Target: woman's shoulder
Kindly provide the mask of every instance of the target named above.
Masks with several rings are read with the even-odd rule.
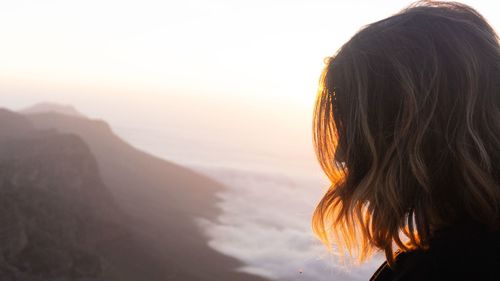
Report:
[[[414,280],[431,280],[432,274],[431,270],[432,264],[425,252],[419,250],[408,252],[400,252],[396,255],[394,264],[391,266],[385,261],[376,271],[371,278],[370,281],[379,281]]]
[[[472,228],[454,228],[441,232],[432,242],[428,250],[417,250],[397,253],[393,266],[390,266],[385,261],[373,275],[370,281],[383,281],[458,280],[469,280],[500,281],[500,240],[499,232],[489,232]]]

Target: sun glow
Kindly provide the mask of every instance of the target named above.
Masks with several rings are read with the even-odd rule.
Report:
[[[405,5],[399,1],[386,1],[383,6],[370,1],[358,1],[349,3],[330,1],[253,1],[247,3],[221,0],[215,1],[96,1],[10,1],[2,4],[0,14],[0,32],[2,39],[0,50],[0,72],[1,76],[34,77],[55,82],[100,85],[104,87],[112,85],[125,89],[137,89],[143,95],[148,95],[144,88],[167,95],[175,91],[209,95],[217,94],[298,100],[302,102],[314,99],[315,88],[324,57],[332,55],[341,44],[362,25],[393,13]]]

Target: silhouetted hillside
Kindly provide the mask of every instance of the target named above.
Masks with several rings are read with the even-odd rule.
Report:
[[[223,188],[220,184],[181,166],[160,159],[135,149],[116,136],[105,122],[54,113],[42,113],[25,115],[31,124],[44,141],[31,136],[29,141],[46,143],[49,147],[40,151],[58,150],[69,153],[63,161],[54,156],[47,156],[35,163],[46,163],[48,171],[40,167],[31,172],[29,166],[30,160],[25,160],[22,165],[11,166],[0,178],[8,177],[23,178],[17,171],[24,171],[23,175],[33,173],[41,176],[32,178],[24,183],[26,196],[31,193],[35,194],[46,192],[33,186],[58,186],[51,189],[53,193],[74,194],[69,197],[85,203],[86,209],[91,209],[95,216],[86,220],[95,232],[87,234],[81,233],[87,239],[98,241],[97,252],[88,251],[95,257],[95,268],[108,280],[143,280],[148,281],[163,280],[204,281],[234,280],[263,281],[264,279],[235,271],[241,264],[237,260],[223,255],[210,248],[195,221],[199,217],[212,218],[217,215],[215,192]],[[70,149],[50,138],[54,135],[83,140],[88,146],[97,163],[94,175],[77,173],[84,168],[68,165],[68,172],[65,167],[71,157]],[[54,223],[73,219],[58,217],[64,208],[74,206],[70,203],[60,203],[67,207],[56,206],[55,217],[47,217],[41,213],[40,217]],[[37,147],[18,141],[0,145],[5,147],[4,151],[14,151],[11,146],[21,150],[25,146]],[[76,195],[84,186],[87,191],[97,188],[103,192],[91,192],[92,195]],[[99,239],[90,238],[96,233],[109,233]],[[14,204],[31,204],[27,197]],[[93,220],[100,217],[107,218],[104,224]],[[35,154],[27,150],[23,155],[28,158]],[[49,178],[59,178],[56,183],[48,184]],[[74,199],[56,200],[48,205],[58,202],[69,202]],[[46,232],[58,239],[59,232]],[[92,206],[103,200],[109,203]],[[24,219],[29,219],[30,214],[26,214]],[[57,165],[50,171],[52,164]],[[81,183],[76,186],[73,181]],[[46,176],[48,180],[40,180]]]
[[[214,206],[215,192],[222,190],[223,186],[209,178],[179,165],[164,160],[143,152],[133,147],[114,134],[108,124],[104,121],[76,118],[55,113],[41,113],[25,115],[37,129],[55,129],[61,132],[72,133],[81,137],[89,146],[97,159],[104,181],[117,198],[124,196],[129,197],[129,192],[135,193],[134,200],[139,202],[138,198],[146,197],[147,201],[160,199],[164,203],[169,203],[167,208],[196,216],[211,217],[216,214],[217,210]],[[144,191],[154,191],[158,193],[151,194]]]
[[[33,133],[34,127],[32,123],[25,117],[19,114],[14,113],[5,109],[0,109],[0,138],[12,138],[16,137],[25,136]]]
[[[110,280],[102,279],[106,270],[104,255],[98,251],[99,245],[107,240],[121,237],[123,232],[118,223],[122,218],[114,204],[110,194],[100,179],[96,161],[83,141],[78,136],[29,131],[30,123],[21,116],[3,110],[0,115],[0,131],[10,130],[16,132],[25,132],[9,137],[3,134],[0,140],[0,275],[2,280],[74,280],[85,277],[89,280]]]
[[[62,114],[76,117],[80,117],[85,118],[86,116],[81,113],[72,106],[70,105],[63,105],[51,103],[39,103],[24,109],[20,111],[20,113],[27,114],[32,114],[50,112]]]

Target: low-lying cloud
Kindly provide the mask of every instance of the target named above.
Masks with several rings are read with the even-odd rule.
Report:
[[[220,252],[238,258],[246,265],[239,270],[278,280],[298,280],[317,281],[336,280],[355,281],[368,279],[383,260],[380,256],[361,266],[349,266],[341,264],[336,256],[327,252],[324,246],[319,243],[312,233],[310,219],[316,203],[322,195],[321,181],[317,179],[288,175],[228,170],[204,170],[204,172],[227,185],[227,190],[217,195],[220,199],[219,206],[223,212],[216,221],[199,221],[209,239],[209,245]]]

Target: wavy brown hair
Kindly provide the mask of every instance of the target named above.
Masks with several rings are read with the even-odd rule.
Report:
[[[377,250],[383,250],[390,265],[394,262],[395,250],[426,249],[435,230],[469,219],[498,230],[500,203],[500,52],[498,37],[494,30],[480,14],[469,6],[460,3],[427,1],[416,3],[390,17],[364,27],[342,46],[334,56],[328,58],[320,80],[320,86],[315,107],[313,128],[316,153],[322,168],[331,181],[331,186],[318,204],[313,217],[313,230],[326,245],[336,244],[341,252],[347,251],[363,260]]]

